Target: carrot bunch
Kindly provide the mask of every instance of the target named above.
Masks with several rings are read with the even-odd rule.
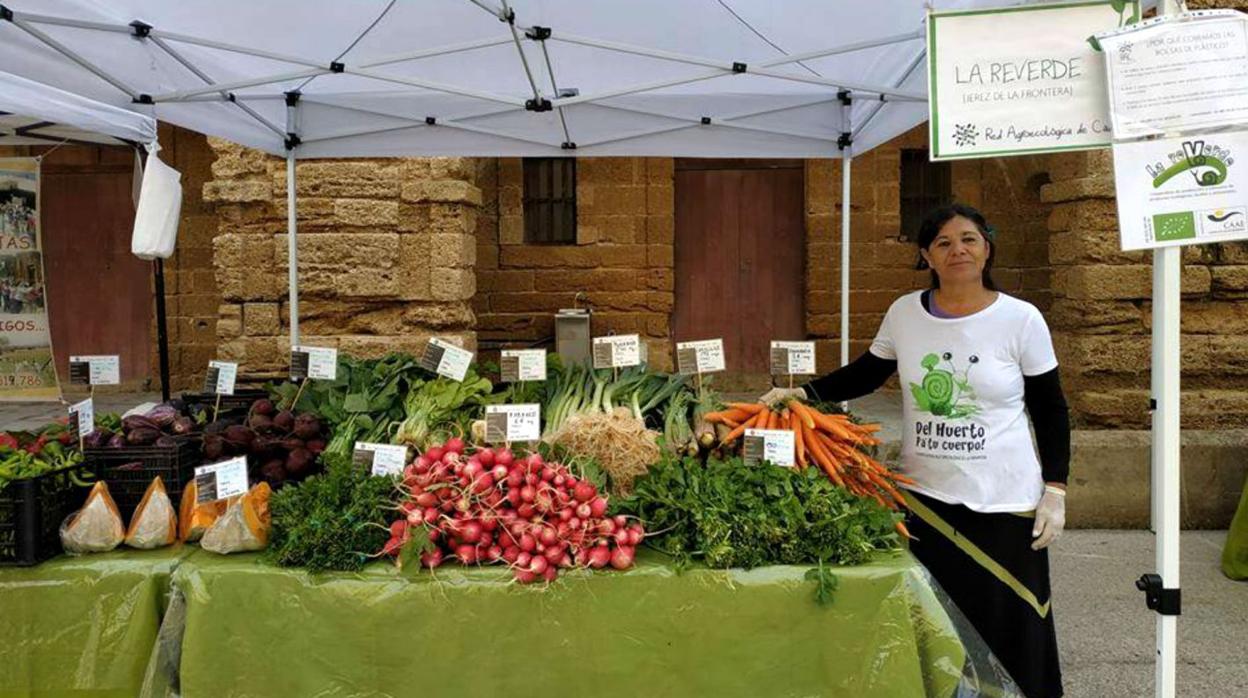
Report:
[[[746,429],[780,429],[794,432],[797,467],[804,468],[812,464],[821,469],[832,482],[858,496],[874,499],[888,509],[899,510],[905,503],[897,487],[897,483],[914,484],[911,479],[890,470],[860,448],[881,443],[874,435],[881,427],[877,424],[856,424],[843,414],[826,414],[793,398],[782,408],[774,409],[762,403],[728,403],[726,410],[705,415],[707,421],[727,426],[732,430],[721,440],[725,446],[743,435]],[[900,530],[905,536],[904,526],[898,524]]]

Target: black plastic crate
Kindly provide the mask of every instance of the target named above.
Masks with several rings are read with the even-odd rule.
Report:
[[[62,549],[58,532],[64,519],[81,506],[90,488],[77,485],[72,482],[70,474],[75,472],[81,477],[88,469],[84,463],[31,478],[9,482],[0,493],[0,566],[31,566],[60,554]]]
[[[255,402],[259,400],[268,398],[268,393],[265,389],[251,388],[236,389],[233,395],[220,395],[219,417],[245,417]],[[188,413],[200,409],[207,411],[208,419],[212,420],[212,412],[217,403],[218,396],[214,393],[197,393],[185,392],[179,397],[183,402]]]
[[[178,506],[182,491],[194,478],[194,468],[202,464],[202,447],[199,439],[188,437],[176,437],[178,442],[177,446],[166,447],[150,446],[129,446],[121,448],[88,448],[85,452],[86,462],[93,468],[97,478],[106,482],[124,521],[128,522],[154,478],[159,476],[173,505]]]

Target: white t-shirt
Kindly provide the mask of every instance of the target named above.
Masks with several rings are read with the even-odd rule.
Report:
[[[1058,366],[1049,331],[1041,314],[1033,305],[1002,293],[986,308],[969,316],[945,319],[935,317],[922,307],[921,292],[911,293],[893,302],[869,351],[879,358],[897,361],[903,399],[903,438],[901,471],[917,482],[911,489],[948,503],[961,504],[980,512],[1020,512],[1033,510],[1044,491],[1041,470],[1024,409],[1023,376],[1040,375]]]

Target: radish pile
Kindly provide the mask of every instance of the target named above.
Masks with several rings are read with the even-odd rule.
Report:
[[[627,569],[632,566],[635,549],[645,535],[640,522],[629,523],[625,516],[607,517],[608,501],[592,482],[576,477],[565,465],[545,462],[537,452],[519,458],[506,448],[468,451],[462,439],[452,437],[445,444],[429,448],[405,469],[403,484],[405,496],[399,510],[403,517],[393,520],[382,554],[396,557],[413,536],[427,536],[431,544],[420,557],[422,566],[434,568],[453,558],[466,565],[503,562],[512,568],[516,580],[522,583],[556,579],[560,568],[578,567]]]

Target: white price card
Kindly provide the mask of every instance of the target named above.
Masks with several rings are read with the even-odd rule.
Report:
[[[297,346],[292,349],[290,375],[293,380],[307,379],[322,380],[335,380],[337,376],[338,352],[336,348],[329,348],[305,346]]]
[[[770,356],[771,374],[776,375],[814,375],[816,371],[815,350],[815,343],[810,341],[772,341],[770,345]]]
[[[205,381],[204,392],[222,395],[233,395],[237,376],[238,364],[233,362],[210,361]]]
[[[197,504],[203,504],[244,494],[249,490],[247,460],[244,455],[216,463],[194,468],[197,491]]]
[[[87,356],[71,356],[69,363],[69,373],[70,383],[74,385],[115,385],[120,383],[119,356],[115,355],[97,355]]]
[[[793,431],[787,430],[759,429],[747,429],[744,435],[743,458],[746,463],[751,465],[767,462],[779,466],[792,467],[795,463],[795,436]]]
[[[679,374],[692,374],[718,372],[726,370],[723,343],[721,338],[677,343],[677,361]]]
[[[70,420],[71,434],[76,430],[76,433],[79,438],[84,438],[94,430],[94,410],[92,397],[71,405],[68,409]]]
[[[381,444],[357,441],[354,445],[353,461],[356,465],[367,467],[371,475],[378,476],[401,475],[407,465],[408,447],[404,445]]]
[[[473,358],[473,353],[438,338],[432,338],[426,346],[425,351],[420,361],[422,368],[457,381],[463,381]]]
[[[540,404],[514,404],[512,405],[486,405],[486,441],[493,443],[527,442],[541,440]]]
[[[505,350],[501,351],[500,372],[502,382],[543,381],[547,379],[547,352],[543,349],[530,349],[528,350]]]
[[[643,350],[639,335],[635,334],[619,335],[593,338],[593,365],[595,369],[610,368],[624,368],[639,365],[643,360]]]

